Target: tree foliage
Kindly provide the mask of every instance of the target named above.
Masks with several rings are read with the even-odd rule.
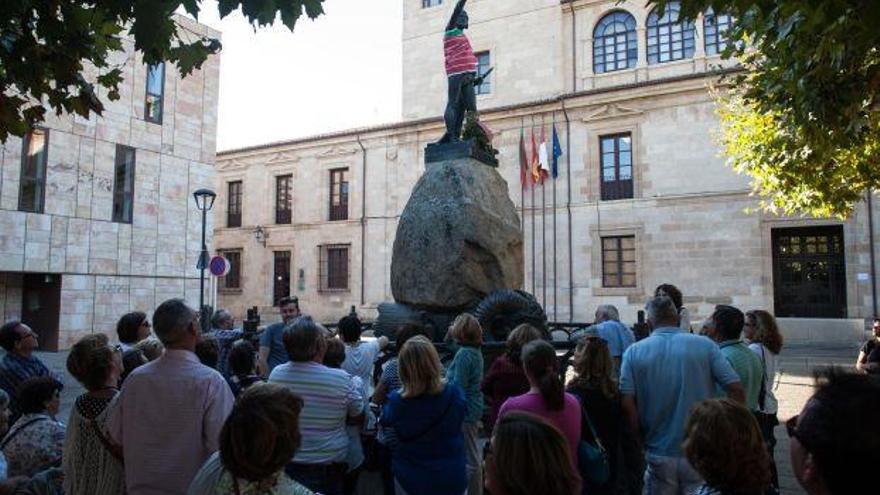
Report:
[[[761,196],[763,209],[789,214],[804,213],[819,216],[846,216],[862,197],[865,189],[880,187],[880,30],[880,0],[681,0],[681,15],[691,20],[711,8],[715,12],[731,14],[735,19],[729,32],[732,44],[724,53],[724,57],[737,57],[745,70],[736,76],[731,92],[719,94],[719,113],[721,120],[721,143],[733,167],[751,176],[754,190]],[[672,0],[650,0],[664,9]]]
[[[201,8],[197,0],[3,0],[0,10],[0,141],[5,141],[9,134],[20,136],[43,121],[47,109],[88,117],[92,111],[100,115],[104,108],[97,88],[106,88],[107,99],[119,99],[118,87],[122,80],[122,69],[108,62],[110,53],[123,49],[123,38],[131,36],[146,65],[166,61],[174,64],[183,76],[200,67],[207,57],[220,51],[220,40],[187,31],[175,23],[172,16],[180,7],[197,19]],[[247,19],[256,26],[271,25],[278,17],[291,31],[303,14],[313,19],[323,13],[322,0],[218,0],[221,18],[240,8]],[[88,65],[97,69],[97,78],[88,79],[84,70]]]

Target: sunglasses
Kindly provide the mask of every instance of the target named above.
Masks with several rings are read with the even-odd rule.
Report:
[[[143,326],[147,328],[151,328],[151,325],[149,321],[148,320],[144,320],[141,324],[141,326]]]

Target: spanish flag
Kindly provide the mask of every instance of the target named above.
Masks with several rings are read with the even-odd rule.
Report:
[[[541,179],[540,161],[539,160],[537,145],[535,137],[534,129],[533,127],[531,137],[531,164],[532,182],[535,184],[539,183]]]

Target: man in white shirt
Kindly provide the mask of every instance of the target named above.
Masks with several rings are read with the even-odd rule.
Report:
[[[217,371],[201,364],[194,352],[200,333],[199,315],[181,299],[171,299],[161,304],[153,314],[154,331],[167,349],[161,357],[134,370],[127,378],[111,409],[108,428],[112,440],[122,446],[128,495],[168,495],[185,493],[191,481],[204,461],[219,448],[219,433],[232,407],[234,399],[227,383]]]

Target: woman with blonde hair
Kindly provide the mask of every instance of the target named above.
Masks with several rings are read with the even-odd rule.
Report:
[[[774,488],[779,488],[778,474],[774,458],[774,452],[776,443],[774,429],[779,423],[777,415],[778,411],[778,402],[773,391],[779,360],[779,355],[783,346],[783,338],[775,319],[769,312],[762,310],[754,310],[746,312],[744,326],[744,337],[748,342],[748,348],[761,359],[763,374],[763,381],[759,398],[759,409],[754,413],[764,437],[770,459],[772,483]]]
[[[431,342],[423,336],[415,336],[407,341],[399,353],[398,360],[401,388],[389,394],[382,413],[381,422],[384,426],[393,427],[397,437],[397,445],[392,454],[392,470],[395,480],[397,494],[444,495],[465,493],[467,486],[464,445],[462,426],[466,412],[466,401],[461,389],[456,383],[445,383],[441,376],[442,368],[438,353]]]
[[[525,413],[511,413],[499,420],[487,451],[486,466],[487,487],[493,495],[571,495],[580,493],[580,477],[572,466],[567,441],[557,429],[539,417]]]
[[[685,435],[682,448],[689,463],[704,479],[705,483],[694,495],[763,495],[771,482],[770,460],[765,447],[762,434],[752,413],[743,406],[730,399],[708,399],[695,405],[691,411],[685,427]]]
[[[64,492],[70,495],[115,495],[125,492],[124,474],[121,447],[114,444],[104,432],[108,415],[109,405],[118,392],[118,383],[123,370],[123,354],[121,348],[109,344],[107,336],[99,333],[85,336],[73,345],[67,358],[67,370],[88,390],[75,400],[68,423],[63,452]]]
[[[615,366],[607,342],[598,336],[596,330],[588,329],[584,337],[577,344],[574,355],[573,366],[576,375],[567,385],[567,392],[577,397],[607,453],[610,461],[610,478],[600,486],[592,486],[584,479],[586,493],[595,494],[616,493],[618,458],[622,439],[620,435],[625,434],[620,418],[622,414],[617,382],[613,377]]]
[[[468,495],[481,495],[483,486],[482,475],[482,458],[478,436],[479,424],[483,411],[483,393],[480,386],[483,377],[484,363],[480,347],[482,343],[482,328],[477,318],[467,312],[456,317],[449,329],[449,337],[459,346],[446,375],[463,389],[467,407],[464,423],[462,427],[467,467],[468,485]]]
[[[541,339],[542,335],[538,329],[529,324],[522,324],[513,329],[506,339],[506,352],[494,360],[482,381],[481,389],[490,408],[488,420],[486,427],[489,432],[493,429],[501,406],[508,398],[526,393],[529,389],[529,382],[522,367],[521,356],[522,347],[531,341]]]

